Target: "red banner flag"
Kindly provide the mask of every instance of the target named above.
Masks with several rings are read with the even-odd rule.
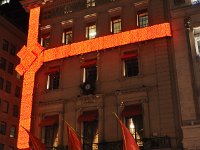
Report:
[[[44,144],[37,138],[31,134],[28,130],[23,127],[27,133],[28,133],[33,146],[33,149],[36,150],[47,150],[46,146],[44,145],[46,144]]]
[[[140,150],[135,140],[128,129],[126,127],[118,117],[115,113],[115,115],[120,125],[122,131],[123,143],[123,150]]]
[[[82,145],[80,140],[73,128],[65,121],[66,126],[68,134],[68,150],[82,150]]]

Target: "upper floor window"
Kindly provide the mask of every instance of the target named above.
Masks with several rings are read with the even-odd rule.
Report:
[[[47,85],[47,89],[50,90],[58,89],[59,88],[60,76],[60,72],[58,71],[54,72],[52,72],[48,74]]]
[[[143,27],[147,27],[149,24],[148,14],[147,9],[143,9],[145,10],[141,10],[137,12],[137,26],[141,28]]]
[[[8,113],[9,107],[9,103],[7,101],[3,100],[2,101],[2,107],[1,105],[2,112],[7,113]]]
[[[46,33],[48,34],[43,34],[41,37],[41,39],[40,44],[44,47],[46,48],[49,47],[51,36],[50,38],[50,33]]]
[[[196,27],[198,28],[194,28],[194,34],[195,46],[196,52],[199,57],[200,55],[200,27]]]
[[[13,45],[11,45],[10,52],[11,55],[15,56],[16,52],[16,47]]]
[[[86,38],[88,39],[92,39],[96,37],[96,24],[94,23],[90,23],[92,24],[88,24],[86,27]]]
[[[0,5],[2,5],[10,2],[10,0],[1,0],[0,3]]]
[[[15,126],[11,126],[10,130],[10,134],[9,137],[14,138],[15,136],[16,131],[16,127]]]
[[[200,2],[200,0],[191,0],[192,5],[199,4]]]
[[[17,105],[13,105],[13,117],[16,117],[17,118],[19,114],[19,109]]]
[[[71,44],[72,42],[72,28],[71,28],[64,30],[62,39],[62,43],[65,44]]]
[[[94,7],[95,5],[95,0],[86,0],[86,4],[87,8],[90,7]]]
[[[8,73],[12,75],[14,70],[14,64],[9,62],[8,67]]]
[[[138,56],[137,52],[126,52],[128,53],[123,53],[125,54],[121,57],[123,61],[123,76],[128,77],[137,76],[139,72],[138,57]]]
[[[3,39],[3,43],[2,48],[3,50],[8,51],[9,46],[9,42],[7,40]]]
[[[95,83],[97,79],[97,72],[96,59],[91,59],[93,60],[86,60],[81,66],[83,69],[83,80],[84,84],[86,82]]]
[[[21,92],[21,88],[18,86],[16,86],[15,91],[15,97],[18,97],[19,99]]]
[[[11,86],[12,86],[10,81],[6,81],[6,85],[5,90],[7,93],[11,93]]]
[[[5,135],[6,133],[6,129],[7,125],[6,122],[0,121],[0,134],[1,134]]]
[[[110,29],[111,33],[117,33],[121,32],[121,18],[117,17],[113,18],[112,17],[110,24]]]
[[[0,79],[0,90],[3,90],[4,80],[1,76]]]
[[[0,69],[5,70],[6,70],[6,68],[7,60],[5,58],[1,57],[0,58]]]

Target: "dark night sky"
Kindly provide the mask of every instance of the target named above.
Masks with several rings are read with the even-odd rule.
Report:
[[[28,20],[29,14],[25,12],[25,11],[22,7],[19,1],[20,0],[10,0],[10,3],[2,5],[1,7],[0,5],[0,15],[7,19],[10,22],[16,26],[21,30],[26,33],[27,33],[28,24]]]

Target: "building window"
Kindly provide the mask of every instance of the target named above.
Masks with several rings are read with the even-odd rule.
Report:
[[[0,150],[4,150],[4,144],[1,144],[0,142]]]
[[[7,101],[3,100],[2,101],[2,107],[1,108],[3,113],[8,113],[9,107],[9,103]]]
[[[7,125],[6,122],[0,121],[0,134],[1,134],[5,135],[6,133],[6,129]]]
[[[15,126],[11,126],[10,131],[10,135],[8,135],[12,138],[16,137],[15,136],[16,131],[16,127]]]
[[[50,38],[50,33],[46,33],[48,34],[43,34],[41,38],[40,44],[44,47],[47,48],[49,47],[51,36]]]
[[[86,27],[86,38],[88,39],[92,39],[96,37],[96,24],[94,23],[90,23],[92,24],[88,24]]]
[[[128,77],[137,76],[139,72],[138,57],[138,56],[137,52],[127,52],[129,53],[124,53],[123,57],[122,55],[123,65],[123,76]]]
[[[117,33],[121,32],[121,19],[118,17],[114,17],[116,18],[112,18],[110,24],[110,29],[111,33]]]
[[[9,46],[9,42],[7,40],[3,39],[3,43],[2,48],[3,50],[8,51]]]
[[[95,5],[95,0],[86,0],[86,4],[87,8],[90,7],[94,7]]]
[[[21,92],[21,88],[18,86],[16,86],[15,91],[15,97],[16,97],[20,98]]]
[[[68,28],[70,29],[66,29],[63,33],[62,42],[64,44],[71,44],[72,42],[72,28]]]
[[[195,46],[195,47],[197,55],[200,56],[200,27],[195,27],[197,28],[194,28],[193,32],[194,30],[194,34]]]
[[[0,79],[0,90],[3,90],[4,80],[1,76]]]
[[[53,72],[49,74],[48,73],[47,85],[47,89],[50,90],[58,89],[59,88],[60,76],[60,72],[58,71],[54,72]]]
[[[6,68],[7,60],[5,58],[1,57],[0,60],[0,69],[5,70],[6,70]]]
[[[14,64],[9,62],[8,67],[8,73],[12,75],[14,70]]]
[[[143,27],[147,27],[149,24],[148,17],[148,13],[146,8],[145,10],[141,10],[137,12],[137,26],[141,28]]]
[[[10,81],[6,81],[6,85],[5,90],[7,93],[11,93],[11,82]]]
[[[129,130],[131,134],[132,134],[138,145],[139,146],[143,146],[143,142],[142,139],[144,135],[142,134],[144,134],[143,127],[143,123],[142,106],[140,104],[136,104],[136,105],[125,106],[124,110],[122,111],[122,115],[125,119],[125,122],[126,126]]]
[[[185,0],[174,0],[174,4],[177,5],[179,5],[185,3]]]
[[[14,56],[16,55],[16,47],[13,45],[11,45],[10,52],[11,55]]]
[[[200,2],[200,0],[191,0],[192,5],[199,4]]]
[[[10,3],[10,0],[1,0],[0,3],[0,5],[3,5],[7,3]]]
[[[17,105],[13,105],[13,117],[16,117],[17,118],[19,114],[19,109]]]

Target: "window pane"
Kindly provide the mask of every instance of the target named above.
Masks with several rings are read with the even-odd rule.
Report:
[[[9,43],[7,40],[3,39],[3,43],[2,48],[3,50],[8,51]]]
[[[72,43],[72,29],[70,28],[71,29],[67,29],[67,30],[63,32],[63,36],[62,43],[64,44],[68,44]]]
[[[50,41],[50,33],[48,33],[43,35],[42,34],[41,41],[40,42],[42,46],[46,48],[49,47]]]
[[[0,90],[3,90],[4,80],[1,76],[0,79]]]
[[[50,73],[48,76],[47,85],[47,89],[49,90],[58,89],[59,87],[60,73],[61,72],[52,72],[54,73]]]
[[[6,85],[5,90],[7,93],[11,93],[11,82],[10,81],[6,81]]]
[[[6,133],[6,128],[7,124],[6,123],[1,121],[0,124],[0,134],[1,134],[5,135]]]
[[[14,105],[13,108],[13,116],[17,118],[19,114],[19,110],[17,105]]]
[[[117,33],[121,32],[121,19],[117,18],[119,19],[112,19],[111,24],[111,32],[113,33]]]
[[[16,52],[16,47],[13,45],[11,45],[10,52],[11,55],[15,56]]]
[[[138,23],[138,26],[142,28],[143,27],[145,27],[149,25],[148,18],[148,14],[147,10],[142,10],[138,12],[137,16],[138,20],[137,25]]]
[[[139,72],[138,61],[137,56],[136,58],[132,58],[125,60],[124,59],[125,67],[125,75],[126,77],[137,76]]]
[[[14,64],[10,63],[8,65],[8,73],[13,74],[14,68]]]
[[[97,78],[97,67],[96,66],[93,66],[85,68],[85,82],[94,82],[92,83],[96,82]]]
[[[92,25],[88,25],[86,28],[86,38],[88,39],[92,39],[96,37],[96,25],[94,24]]]
[[[0,69],[5,70],[6,70],[6,68],[7,60],[2,57],[0,59]]]
[[[7,101],[3,100],[2,103],[2,112],[7,113],[8,113],[9,107],[9,103]]]
[[[15,137],[16,127],[15,126],[11,126],[10,131],[10,137],[13,138]]]
[[[86,3],[87,7],[94,7],[95,5],[95,0],[86,0]]]
[[[15,93],[15,97],[18,97],[19,98],[21,94],[21,88],[18,86],[16,86]]]

